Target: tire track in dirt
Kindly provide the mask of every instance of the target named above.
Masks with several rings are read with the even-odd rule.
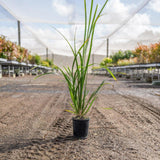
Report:
[[[28,101],[28,97],[29,99],[31,98],[25,95],[23,93],[20,98],[16,99],[16,101],[14,101],[14,98],[11,98],[10,101],[11,102],[8,106],[9,110],[7,110],[8,112],[6,113],[9,113],[5,115],[2,120],[3,122],[7,123],[7,128],[3,128],[7,131],[8,129],[8,133],[10,132],[15,135],[12,136],[13,138],[17,137],[16,134],[21,131],[23,131],[24,127],[23,126],[27,127],[25,129],[29,128],[29,126],[28,122],[31,121],[32,117],[34,114],[32,112],[38,110],[39,105],[36,105],[38,106],[32,108],[32,106],[36,101],[35,99],[35,102],[32,102],[26,105],[25,102]],[[31,113],[28,117],[28,112],[31,112]],[[8,135],[7,142],[10,139]],[[23,133],[26,134],[27,130]],[[49,99],[46,99],[46,103],[48,100]],[[16,126],[16,130],[14,129]],[[22,137],[22,132],[21,135]],[[15,131],[15,134],[14,133]],[[20,133],[19,134],[20,136]],[[7,134],[6,135],[7,137]]]
[[[62,159],[66,156],[66,152],[68,147],[66,144],[68,142],[66,141],[71,139],[70,136],[66,137],[66,135],[70,135],[71,133],[71,115],[68,113],[64,111],[62,111],[60,115],[56,119],[56,120],[52,122],[49,127],[50,134],[46,135],[46,137],[42,139],[32,139],[30,143],[27,147],[21,148],[22,150],[13,151],[10,157],[7,158],[11,159],[45,159],[43,160],[52,159]]]
[[[54,94],[55,97],[47,97],[43,99],[43,104],[39,102],[37,107],[33,110],[37,112],[27,119],[26,124],[31,130],[31,136],[29,137],[28,131],[26,135],[30,138],[20,139],[20,141],[11,142],[8,147],[4,144],[0,144],[0,160],[21,160],[25,159],[50,160],[89,160],[87,159],[96,160],[135,160],[140,159],[153,160],[159,160],[160,155],[158,145],[159,147],[159,120],[152,114],[145,110],[141,104],[136,103],[136,102],[122,96],[115,92],[108,92],[107,91],[99,95],[99,97],[96,101],[90,113],[90,126],[88,138],[84,140],[78,140],[72,137],[72,115],[69,113],[64,111],[64,109],[69,109],[69,95]],[[54,108],[58,109],[55,120],[51,115],[54,114]],[[35,104],[39,101],[37,99],[35,102],[29,104]],[[105,110],[108,106],[112,110]],[[32,129],[32,122],[35,123]],[[37,111],[38,106],[40,109]],[[26,98],[25,101],[29,99]]]
[[[46,128],[46,131],[49,125],[50,127],[50,123],[52,123],[55,119],[57,117],[53,115],[59,115],[59,111],[60,112],[64,109],[62,108],[58,108],[58,104],[63,100],[64,100],[65,95],[59,94],[55,95],[57,96],[53,96],[44,103],[41,106],[38,113],[34,118],[32,121],[31,134],[30,132],[31,136],[32,137],[37,136],[39,131],[37,130],[45,130]]]
[[[151,104],[148,103],[150,102],[146,103],[148,102],[143,102],[145,101],[140,99],[140,98],[133,96],[128,95],[124,95],[120,94],[121,96],[127,99],[129,99],[135,103],[139,104],[142,108],[146,110],[151,114],[154,116],[152,117],[156,117],[160,122],[160,110],[159,110],[156,108]]]
[[[109,114],[107,115],[106,115],[107,121],[111,121],[117,129],[116,134],[118,134],[120,138],[124,139],[123,141],[125,148],[123,153],[127,151],[127,148],[132,148],[132,149],[137,151],[137,159],[150,159],[148,160],[156,159],[158,160],[160,157],[160,151],[158,148],[160,141],[159,142],[160,137],[159,130],[160,128],[159,123],[159,119],[156,118],[154,114],[150,113],[151,112],[145,109],[144,108],[145,104],[141,105],[141,104],[138,98],[137,97],[137,101],[134,101],[127,97],[124,97],[118,94],[111,97],[109,96],[100,96],[101,100],[98,102],[102,102],[97,106],[103,106],[112,108],[112,110],[105,111],[102,107],[99,109],[101,113],[105,115],[105,114]],[[104,100],[108,97],[108,101]]]
[[[145,128],[146,127],[141,127],[141,128],[143,131],[147,129],[148,129],[148,131],[146,131],[151,134],[148,136],[150,136],[157,139],[158,142],[160,137],[158,139],[157,135],[159,135],[159,133],[160,127],[158,127],[160,123],[160,110],[159,110],[153,106],[153,105],[148,102],[147,102],[140,98],[133,96],[127,95],[123,95],[119,94],[127,101],[128,101],[129,107],[130,109],[132,106],[132,110],[133,110],[130,117],[125,114],[125,117],[129,117],[130,119],[127,120],[131,120],[132,118],[132,123],[134,117],[134,121],[136,118],[137,120],[138,121],[136,122],[136,120],[135,123],[137,127],[138,125],[137,123],[138,122],[142,125],[140,126],[148,126]],[[120,114],[124,114],[124,112],[119,112]],[[152,131],[153,129],[154,131],[154,133],[150,133]],[[119,111],[117,110],[116,110],[117,112]],[[139,107],[136,107],[137,106]],[[139,128],[140,130],[140,127]]]
[[[139,98],[138,97],[130,96],[125,96],[123,95],[127,102],[127,100],[134,106],[136,106],[137,104],[138,107],[136,111],[132,113],[132,120],[134,117],[134,121],[136,118],[138,121],[138,123],[135,121],[137,123],[134,123],[138,125],[135,126],[143,132],[140,133],[143,133],[143,141],[147,147],[145,148],[149,148],[149,146],[151,151],[152,149],[152,152],[155,152],[155,150],[158,155],[159,153],[159,159],[160,157],[160,152],[159,148],[160,140],[160,120],[160,115],[159,110],[149,103],[145,102]]]
[[[71,124],[72,122],[71,117],[73,116],[63,110],[53,123],[49,126],[50,134],[45,137],[45,139],[30,139],[28,143],[27,142],[18,146],[18,147],[11,150],[11,152],[7,158],[8,160],[19,159],[30,159],[59,160],[59,159],[66,160],[71,160],[75,159],[77,160],[90,159],[95,160],[93,159],[103,160],[103,159],[107,160],[128,159],[132,160],[143,159],[146,157],[140,154],[136,144],[130,144],[129,142],[135,143],[131,138],[125,137],[122,133],[118,131],[118,127],[111,121],[107,119],[105,114],[99,110],[100,105],[96,102],[97,107],[94,107],[90,113],[91,120],[89,134],[88,138],[85,140],[77,140],[72,137],[72,129]]]
[[[64,111],[60,114],[58,118],[49,126],[51,132],[52,130],[52,136],[51,133],[44,138],[46,139],[32,139],[17,146],[10,148],[10,152],[7,157],[7,159],[38,159],[36,160],[42,159],[46,160],[49,159],[54,160],[52,159],[60,160],[58,159],[70,160],[74,159],[78,160],[83,159],[106,159],[111,151],[114,147],[115,143],[106,136],[106,135],[110,136],[110,131],[107,131],[114,128],[111,125],[105,121],[101,122],[100,121],[101,118],[105,119],[104,115],[96,109],[94,108],[91,113],[91,118],[93,122],[91,125],[89,134],[88,139],[84,140],[78,140],[73,137],[72,136],[72,115]],[[113,152],[114,155],[117,152]],[[107,153],[106,149],[108,149]]]
[[[136,156],[137,158],[137,149],[129,145],[130,146],[126,146],[124,139],[120,133],[118,128],[113,122],[108,119],[104,113],[104,111],[104,109],[103,109],[98,105],[98,107],[96,107],[94,112],[95,114],[94,118],[96,118],[99,126],[97,129],[97,130],[93,136],[96,135],[98,136],[98,142],[101,141],[101,143],[99,143],[99,152],[101,152],[101,154],[105,156],[100,159],[114,159],[116,160],[117,158],[122,159],[125,157],[125,159],[135,159]],[[98,128],[101,126],[103,128]],[[100,110],[98,109],[101,108],[102,110]],[[101,111],[103,110],[103,111],[102,113]],[[95,103],[97,104],[99,103]],[[99,133],[98,131],[99,129]]]

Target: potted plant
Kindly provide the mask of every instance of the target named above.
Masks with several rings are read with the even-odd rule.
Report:
[[[14,72],[16,77],[20,76],[20,69],[15,69]]]
[[[74,114],[73,121],[73,135],[78,138],[86,138],[88,134],[89,120],[90,119],[86,116],[89,111],[91,108],[97,96],[98,91],[99,91],[104,84],[104,81],[100,84],[96,90],[90,94],[88,90],[87,89],[87,84],[88,68],[93,64],[89,64],[92,50],[93,41],[96,24],[98,20],[101,16],[102,12],[106,5],[108,1],[109,0],[106,0],[104,4],[98,13],[98,5],[96,5],[94,12],[93,9],[93,0],[91,0],[91,3],[89,15],[87,15],[87,11],[86,0],[84,0],[85,19],[84,38],[83,43],[77,50],[76,45],[76,35],[75,33],[74,40],[74,45],[73,47],[64,35],[54,27],[53,28],[65,39],[69,46],[72,52],[74,57],[71,68],[67,67],[69,68],[64,67],[64,69],[58,67],[59,71],[61,72],[65,79],[67,83],[72,103],[70,103],[72,110],[66,110],[66,111]],[[115,80],[115,78],[111,71],[106,67],[105,67],[112,76]],[[40,75],[41,76],[36,76],[38,77],[42,76]],[[46,73],[49,74],[51,73]]]
[[[108,0],[106,0],[104,4],[98,13],[98,6],[97,4],[93,13],[93,0],[91,0],[91,3],[89,15],[87,15],[87,11],[86,0],[84,0],[85,20],[84,37],[83,44],[77,50],[76,45],[76,35],[74,38],[74,47],[72,47],[72,46],[64,35],[55,28],[55,30],[61,34],[68,44],[72,52],[74,57],[71,68],[65,68],[64,66],[64,70],[60,68],[59,69],[63,75],[67,83],[69,90],[70,95],[72,102],[71,104],[72,110],[65,110],[67,111],[74,114],[73,121],[73,133],[75,137],[80,138],[86,138],[88,134],[89,120],[90,119],[86,116],[93,104],[97,96],[98,91],[99,91],[104,84],[104,80],[94,92],[90,94],[87,90],[87,79],[88,69],[91,65],[89,64],[92,50],[93,41],[95,29],[97,21],[101,15],[103,10],[107,4]],[[111,74],[113,77],[113,74],[108,70],[110,69],[106,68]]]

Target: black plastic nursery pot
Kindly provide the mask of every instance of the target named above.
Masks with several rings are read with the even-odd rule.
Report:
[[[83,139],[87,137],[88,135],[89,122],[89,118],[87,119],[78,119],[74,118],[72,119],[73,121],[73,133],[74,137]]]

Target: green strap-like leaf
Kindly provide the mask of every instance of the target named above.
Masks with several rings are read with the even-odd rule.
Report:
[[[105,67],[102,68],[105,68],[107,70],[114,79],[115,80],[117,80],[113,73],[111,72],[109,68]]]
[[[87,114],[93,104],[93,103],[96,99],[98,97],[94,97],[91,102],[89,106],[85,112],[84,112],[83,116]]]
[[[73,47],[72,46],[65,36],[63,36],[65,35],[61,33],[63,32],[61,32],[53,26],[52,27],[65,39],[71,49],[73,54],[75,54],[74,51]]]
[[[67,112],[71,113],[76,114],[76,113],[70,110],[64,110]]]
[[[92,98],[93,100],[94,98],[98,92],[102,87],[104,84],[104,80],[98,87],[90,96],[84,109],[83,114],[84,112],[88,107],[88,105],[92,102]]]

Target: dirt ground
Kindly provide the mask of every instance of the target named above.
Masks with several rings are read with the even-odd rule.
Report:
[[[83,140],[75,139],[72,135],[72,115],[64,110],[70,108],[69,104],[70,100],[68,90],[64,79],[59,75],[48,75],[35,80],[31,77],[5,78],[0,79],[0,160],[23,160],[27,159],[48,160],[160,160],[160,88],[153,88],[150,84],[128,81],[122,79],[117,82],[109,78],[102,76],[89,76],[88,81],[88,89],[93,90],[104,79],[112,85],[105,85],[101,91],[89,114],[90,120],[89,134],[87,139]],[[113,108],[109,110],[103,108]]]

